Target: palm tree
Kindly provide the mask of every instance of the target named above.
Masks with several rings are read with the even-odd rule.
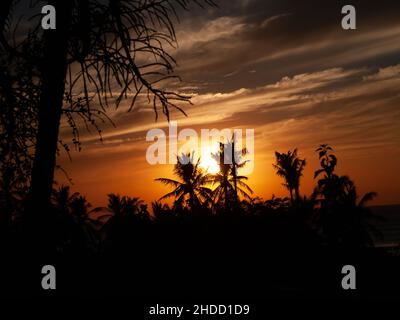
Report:
[[[87,200],[84,196],[78,195],[73,197],[70,202],[70,212],[74,221],[80,228],[84,236],[86,244],[91,248],[97,248],[100,240],[99,235],[99,231],[102,225],[100,221],[91,217],[91,213],[99,212],[102,208],[96,208],[92,209],[92,206]]]
[[[70,192],[70,187],[68,186],[62,185],[57,189],[53,189],[52,196],[52,203],[57,211],[60,213],[69,213],[70,211],[72,202],[78,197],[80,193],[76,192],[72,194]]]
[[[346,192],[346,196],[344,200],[344,205],[348,208],[353,212],[353,217],[349,220],[351,228],[348,228],[351,230],[348,235],[350,239],[351,243],[358,245],[373,245],[373,239],[372,235],[379,237],[383,236],[370,222],[371,219],[380,219],[372,213],[371,209],[367,207],[367,204],[374,199],[378,194],[374,192],[369,192],[363,195],[359,201],[359,197],[355,185],[351,185],[353,187]]]
[[[127,216],[136,216],[138,217],[143,215],[143,213],[147,212],[147,206],[141,198],[135,197],[122,196],[122,197],[118,194],[112,194],[114,193],[108,195],[108,205],[107,209],[111,212],[113,218],[117,220],[123,219]]]
[[[366,206],[368,202],[372,201],[377,195],[375,192],[369,192],[363,195],[360,200],[354,183],[349,179],[340,192],[337,192],[340,196],[333,205],[333,213],[328,221],[333,225],[328,225],[330,233],[329,236],[333,236],[336,238],[332,239],[337,244],[342,244],[353,247],[373,246],[374,242],[374,237],[382,237],[381,233],[370,221],[374,219],[379,219],[379,217],[375,216],[370,209]]]
[[[213,185],[215,184],[219,185],[213,190],[214,202],[218,203],[223,202],[226,211],[230,211],[231,198],[235,206],[239,206],[239,194],[243,196],[247,200],[252,201],[251,195],[253,191],[244,181],[248,180],[247,176],[238,175],[238,169],[243,168],[248,161],[241,161],[241,157],[247,153],[247,149],[237,150],[235,146],[236,143],[234,135],[231,141],[224,143],[220,143],[220,149],[218,153],[211,155],[215,160],[219,162],[220,169],[218,173],[213,175],[211,181]]]
[[[333,150],[328,144],[322,144],[316,151],[319,155],[321,168],[315,172],[314,177],[322,176],[318,181],[318,185],[313,194],[318,198],[320,204],[319,213],[320,222],[323,233],[329,242],[334,245],[343,244],[360,247],[360,246],[373,245],[373,239],[372,234],[378,237],[381,236],[380,232],[372,225],[367,221],[373,218],[379,218],[372,214],[369,208],[364,205],[376,197],[376,193],[372,192],[367,193],[359,200],[354,182],[346,175],[340,176],[335,173],[335,169],[338,161],[336,156],[333,154]]]
[[[171,197],[175,197],[174,208],[184,207],[187,203],[192,212],[211,200],[211,190],[205,186],[210,181],[210,176],[204,173],[199,166],[200,164],[200,158],[195,162],[193,154],[187,153],[177,157],[177,163],[174,167],[174,173],[180,180],[180,181],[167,178],[154,179],[168,186],[172,186],[174,190],[166,194],[158,200],[163,200]]]
[[[348,202],[347,197],[355,188],[353,181],[348,176],[344,175],[340,176],[335,173],[335,169],[338,161],[336,156],[333,154],[333,150],[328,144],[323,144],[315,151],[318,152],[321,168],[315,171],[314,178],[322,176],[318,181],[318,185],[314,193],[315,194],[320,196],[321,207],[333,207]]]
[[[157,220],[162,220],[163,218],[172,216],[174,212],[171,209],[168,204],[164,204],[159,201],[153,201],[152,204],[152,208],[153,216],[157,222]]]
[[[62,185],[57,189],[53,189],[52,199],[52,203],[56,212],[61,222],[61,225],[72,237],[76,241],[84,247],[88,247],[92,249],[96,248],[99,242],[98,231],[100,228],[101,224],[98,220],[91,217],[91,214],[100,210],[100,208],[91,209],[91,205],[84,196],[82,196],[77,192],[71,194],[69,186]]]
[[[108,195],[108,204],[107,208],[102,208],[108,212],[96,218],[103,223],[101,230],[106,237],[110,239],[122,239],[120,238],[131,234],[132,229],[139,225],[142,222],[146,223],[150,220],[148,211],[147,210],[147,206],[144,201],[137,197],[122,196],[112,193]]]
[[[283,153],[275,152],[276,159],[276,163],[273,165],[276,170],[276,173],[285,180],[284,186],[289,190],[292,205],[300,200],[300,194],[299,189],[300,183],[300,179],[303,173],[306,163],[305,159],[300,159],[297,155],[297,149],[294,149],[294,151],[288,151],[287,153]]]

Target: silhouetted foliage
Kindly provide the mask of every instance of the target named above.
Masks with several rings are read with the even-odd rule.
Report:
[[[150,213],[146,204],[139,198],[109,193],[107,207],[93,209],[84,197],[78,193],[72,193],[67,185],[53,189],[50,213],[49,233],[46,237],[48,244],[57,254],[68,257],[96,257],[105,260],[106,264],[93,265],[85,274],[91,276],[94,272],[97,276],[90,284],[111,289],[127,281],[127,274],[142,294],[152,295],[152,288],[187,288],[186,278],[195,275],[202,278],[196,284],[196,288],[208,289],[211,282],[224,282],[224,288],[228,288],[233,276],[246,278],[246,283],[271,285],[271,281],[280,287],[288,281],[291,286],[311,286],[303,275],[315,268],[322,274],[331,267],[329,259],[345,257],[349,254],[371,256],[380,254],[379,248],[373,248],[373,241],[379,233],[372,223],[375,218],[366,204],[375,197],[375,193],[368,193],[359,199],[353,182],[348,177],[336,175],[335,170],[337,162],[332,149],[325,147],[326,152],[321,154],[321,169],[316,176],[321,178],[312,195],[296,198],[295,204],[287,197],[282,198],[274,196],[267,200],[243,196],[239,191],[237,204],[231,172],[226,174],[230,185],[227,195],[230,208],[226,210],[224,197],[212,203],[212,183],[218,192],[224,188],[219,184],[215,185],[215,176],[211,176],[199,169],[199,162],[190,154],[182,155],[173,172],[179,179],[156,179],[175,189],[162,198],[174,197],[174,206],[158,201],[152,202]],[[33,235],[19,228],[18,220],[12,220],[11,250],[16,253],[17,239],[26,237],[21,246],[30,250],[29,241]],[[24,201],[23,196],[12,209],[18,212],[18,203]],[[103,284],[99,279],[107,279],[113,283]],[[266,270],[274,279],[264,278]],[[314,264],[322,262],[327,264],[321,267]],[[312,286],[319,285],[319,277]]]
[[[157,117],[160,110],[169,120],[171,108],[184,112],[177,103],[190,101],[190,96],[163,88],[164,81],[178,78],[174,73],[175,59],[168,53],[167,46],[174,47],[176,43],[174,23],[178,15],[178,9],[189,9],[189,3],[215,5],[211,0],[194,1],[186,0],[145,1],[129,0],[102,1],[96,0],[74,1],[53,0],[49,3],[57,9],[57,29],[44,31],[40,27],[40,16],[29,17],[24,21],[28,30],[16,38],[14,30],[10,30],[9,20],[16,19],[12,14],[16,2],[5,1],[0,19],[1,26],[0,49],[0,88],[2,108],[0,114],[1,134],[0,138],[2,163],[13,170],[24,168],[27,172],[16,172],[17,177],[28,177],[24,183],[29,183],[31,190],[31,210],[37,215],[45,204],[49,206],[58,146],[69,152],[68,142],[59,140],[59,127],[63,116],[72,129],[72,143],[80,151],[79,127],[82,121],[88,129],[93,126],[101,137],[100,123],[109,120],[106,109],[110,105],[118,107],[123,99],[130,99],[129,111],[133,108],[137,100],[152,105]],[[40,6],[40,1],[32,2],[30,6]],[[14,162],[26,160],[26,165]]]
[[[174,173],[181,181],[165,178],[158,178],[156,180],[174,188],[174,190],[160,198],[159,200],[168,199],[166,198],[175,197],[174,208],[178,210],[187,207],[193,211],[198,210],[201,206],[209,204],[211,201],[211,190],[205,186],[211,177],[202,170],[199,166],[200,164],[200,158],[196,162],[193,154],[188,153],[177,157],[177,163],[174,167]]]
[[[87,201],[85,197],[76,192],[71,194],[69,186],[61,186],[57,189],[53,189],[52,199],[52,203],[54,214],[57,218],[58,223],[56,229],[59,233],[59,237],[58,250],[91,250],[96,251],[100,244],[100,237],[99,230],[102,224],[91,215],[100,210],[97,208],[91,209],[91,204]]]
[[[246,200],[251,201],[252,190],[244,181],[248,180],[247,176],[238,175],[238,170],[246,165],[247,161],[243,161],[242,157],[247,153],[247,149],[237,150],[235,138],[234,135],[231,140],[220,144],[219,152],[211,156],[218,162],[220,168],[219,172],[213,175],[211,180],[212,186],[216,185],[216,187],[213,191],[214,205],[217,211],[222,208],[227,212],[233,210],[237,212],[240,208],[239,203],[239,195],[245,198]]]
[[[179,238],[189,237],[198,241],[204,237],[215,237],[215,241],[222,241],[216,234],[224,234],[228,238],[253,231],[265,241],[273,241],[307,246],[311,243],[315,245],[353,249],[373,246],[373,239],[378,239],[381,235],[374,225],[373,219],[377,219],[365,205],[377,195],[372,192],[359,197],[354,183],[346,176],[340,176],[336,174],[337,159],[331,147],[324,145],[317,149],[322,168],[316,170],[317,186],[311,195],[300,197],[298,190],[305,161],[297,158],[297,150],[283,154],[277,153],[277,162],[276,167],[279,175],[284,177],[286,186],[297,196],[293,199],[276,197],[266,200],[256,197],[252,199],[246,191],[251,191],[250,187],[242,181],[248,178],[240,175],[233,176],[233,163],[220,163],[220,172],[214,175],[209,174],[199,167],[200,159],[195,159],[193,154],[183,154],[177,158],[177,163],[174,167],[174,174],[178,179],[160,178],[156,180],[174,189],[151,204],[152,214],[146,204],[139,198],[109,194],[107,208],[92,208],[85,198],[78,193],[71,193],[69,186],[60,186],[52,192],[51,210],[53,218],[49,223],[52,233],[51,242],[59,252],[67,252],[75,250],[88,250],[97,252],[127,249],[133,242],[146,240],[151,242],[164,237],[173,237],[174,246]],[[2,227],[10,230],[14,225],[18,225],[18,214],[27,198],[27,193],[13,195],[12,201],[8,203],[14,219]],[[221,149],[215,156],[224,158],[225,146],[221,143]],[[160,202],[169,198],[174,198],[173,206]],[[236,170],[243,167],[244,162],[240,162]],[[235,192],[234,179],[236,179],[237,198]],[[5,207],[3,195],[1,205]]]
[[[369,209],[363,206],[377,195],[374,192],[366,193],[358,203],[358,196],[355,185],[348,176],[340,176],[335,173],[335,169],[337,165],[337,158],[333,153],[333,149],[328,145],[321,145],[316,151],[319,156],[321,168],[315,171],[314,178],[322,176],[318,181],[318,186],[314,192],[319,203],[319,215],[321,230],[323,234],[331,245],[359,246],[372,245],[373,241],[370,232],[377,234],[379,233],[368,223],[368,219],[372,218],[373,216]]]
[[[300,184],[300,180],[303,171],[306,164],[306,161],[297,157],[297,149],[294,149],[294,151],[288,151],[287,153],[283,153],[275,152],[276,160],[276,164],[274,164],[274,168],[276,169],[276,173],[285,180],[284,186],[288,189],[290,193],[290,197],[292,205],[300,201],[300,194],[299,190]]]

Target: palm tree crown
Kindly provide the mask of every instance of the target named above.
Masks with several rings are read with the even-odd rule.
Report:
[[[234,135],[231,140],[225,143],[220,143],[220,151],[212,155],[215,160],[219,162],[220,170],[219,172],[212,176],[211,184],[217,184],[217,187],[213,190],[214,200],[217,203],[223,203],[226,211],[230,209],[232,200],[234,206],[239,206],[239,194],[248,200],[252,200],[251,195],[253,191],[244,181],[249,179],[243,175],[238,175],[238,170],[246,165],[247,161],[242,161],[242,156],[248,153],[246,148],[239,150],[236,149],[236,143]]]
[[[159,199],[160,200],[166,199],[171,197],[175,197],[174,207],[181,207],[187,206],[192,210],[198,208],[203,204],[211,200],[211,190],[205,186],[210,181],[210,176],[203,171],[199,166],[200,162],[200,158],[195,161],[194,158],[193,153],[187,153],[177,157],[177,163],[174,168],[174,174],[178,177],[180,181],[167,178],[158,178],[156,180],[174,188],[174,191],[168,193]]]
[[[293,205],[295,201],[293,192],[295,193],[296,201],[300,201],[300,194],[299,190],[300,184],[300,179],[303,173],[306,163],[305,159],[300,159],[297,155],[297,148],[292,151],[288,151],[287,153],[283,153],[275,152],[276,159],[276,163],[273,165],[276,170],[276,173],[285,180],[284,186],[289,190],[291,202]]]

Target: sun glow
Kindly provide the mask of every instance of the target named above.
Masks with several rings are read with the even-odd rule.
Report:
[[[204,157],[200,160],[200,167],[202,167],[207,173],[214,174],[218,173],[220,170],[219,166],[216,160],[215,160],[210,156],[206,157],[208,156]]]
[[[200,167],[208,173],[211,174],[215,174],[219,172],[220,170],[220,168],[218,162],[212,157],[212,153],[215,153],[215,151],[212,151],[210,147],[210,149],[206,148],[208,149],[201,153],[203,154],[202,155],[200,161]]]

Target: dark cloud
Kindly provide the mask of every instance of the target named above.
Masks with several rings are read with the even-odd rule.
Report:
[[[184,15],[182,23],[178,27],[178,34],[183,36],[179,39],[185,44],[176,55],[180,65],[179,72],[185,81],[191,82],[208,83],[206,87],[200,88],[201,92],[212,91],[225,92],[243,87],[243,83],[248,83],[255,87],[267,82],[273,82],[285,76],[335,67],[352,67],[366,65],[380,67],[398,62],[400,54],[400,23],[399,19],[400,1],[352,1],[357,10],[357,31],[343,31],[340,22],[342,18],[341,9],[348,2],[340,1],[298,1],[219,1],[220,8],[213,10],[194,9],[194,16],[189,12]],[[191,45],[186,44],[191,41]]]

